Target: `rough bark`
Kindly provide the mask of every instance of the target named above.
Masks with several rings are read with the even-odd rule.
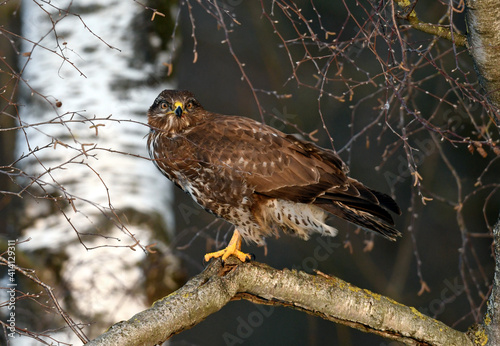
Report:
[[[278,270],[257,262],[242,263],[232,258],[223,266],[220,260],[213,261],[202,273],[192,279],[183,287],[166,297],[155,302],[152,307],[137,314],[128,320],[116,324],[103,334],[86,345],[152,345],[161,343],[176,334],[195,325],[220,309],[231,300],[244,299],[263,304],[284,306],[299,310],[367,332],[376,334],[411,345],[473,345],[466,334],[453,329],[440,322],[422,314],[415,309],[365,289],[358,288],[338,278],[324,275],[312,275],[296,270]]]
[[[492,291],[488,301],[488,308],[483,322],[483,326],[487,339],[487,345],[500,345],[500,318],[499,314],[500,306],[500,216],[493,230],[495,242],[494,240],[495,264],[496,262]]]
[[[496,0],[467,0],[467,21],[468,33],[469,51],[473,58],[481,83],[486,90],[490,101],[498,108],[500,104],[500,66],[498,62],[500,59],[500,2]],[[496,121],[497,125],[500,125],[500,120],[497,116]]]
[[[486,90],[489,99],[497,109],[500,108],[500,66],[498,63],[500,59],[500,3],[496,0],[467,0],[467,16],[469,51],[472,56],[482,85]],[[499,314],[500,304],[500,217],[493,229],[495,258],[495,269],[494,280],[491,294],[489,298],[487,311],[482,325],[476,332],[477,336],[482,334],[483,345],[500,345],[500,318]],[[497,126],[500,126],[500,120],[497,115],[495,119]]]

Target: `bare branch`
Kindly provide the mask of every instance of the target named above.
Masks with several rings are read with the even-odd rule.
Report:
[[[50,298],[55,307],[60,315],[71,329],[78,337],[81,341],[85,343],[89,340],[85,334],[81,329],[63,309],[60,304],[53,292],[53,288],[39,279],[36,275],[34,271],[30,272],[25,269],[20,267],[13,263],[9,263],[9,261],[2,256],[5,254],[0,254],[0,266],[7,266],[15,270],[31,280],[42,287]],[[32,333],[26,330],[25,332],[36,336],[36,333]]]

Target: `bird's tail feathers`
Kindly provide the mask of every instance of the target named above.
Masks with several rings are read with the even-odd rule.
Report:
[[[393,221],[388,212],[378,205],[372,205],[368,208],[368,204],[351,201],[340,202],[340,201],[323,200],[321,201],[316,201],[315,205],[340,218],[362,227],[368,230],[376,232],[380,234],[391,241],[395,241],[397,237],[401,236],[401,233],[393,227]]]

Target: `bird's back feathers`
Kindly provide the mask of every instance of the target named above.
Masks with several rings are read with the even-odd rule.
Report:
[[[248,118],[222,115],[205,111],[197,101],[194,108],[186,112],[178,120],[173,112],[162,113],[154,104],[181,102],[186,103],[193,98],[192,94],[172,91],[164,91],[149,110],[149,122],[154,125],[148,140],[151,154],[159,168],[183,189],[189,191],[195,200],[209,210],[233,223],[239,228],[245,226],[236,223],[249,222],[260,227],[262,216],[256,215],[262,208],[254,204],[276,205],[268,201],[279,200],[291,210],[296,210],[292,203],[309,205],[312,209],[307,212],[313,216],[317,208],[394,240],[400,233],[393,227],[394,223],[389,211],[400,214],[400,210],[395,201],[388,195],[371,189],[349,176],[347,167],[336,153]],[[242,221],[246,212],[250,221]],[[273,216],[276,224],[282,216]],[[261,230],[262,235],[268,234],[267,230]],[[167,127],[176,125],[175,131]]]

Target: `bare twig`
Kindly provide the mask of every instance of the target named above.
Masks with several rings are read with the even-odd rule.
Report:
[[[22,274],[26,277],[42,287],[45,291],[54,305],[60,315],[75,334],[84,343],[88,342],[89,340],[82,330],[62,308],[58,301],[53,292],[53,288],[39,279],[34,272],[29,272],[25,269],[20,267],[15,264],[8,261],[2,256],[0,256],[0,262],[4,265],[14,269],[18,272]]]

